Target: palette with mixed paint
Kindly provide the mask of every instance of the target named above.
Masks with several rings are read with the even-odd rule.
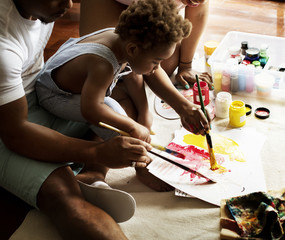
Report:
[[[179,119],[179,115],[175,112],[173,108],[157,96],[155,96],[154,103],[154,107],[157,114],[166,119],[172,120],[175,119]],[[193,102],[193,89],[187,89],[189,90],[178,88],[177,88],[180,93],[188,100],[192,102]],[[214,109],[215,107],[212,100],[206,107],[209,111],[211,115],[210,117],[213,119],[214,117]],[[211,97],[213,93],[211,91],[210,93]]]
[[[182,164],[211,179],[215,179],[216,183],[211,182],[204,178],[190,171],[186,171],[158,158],[154,158],[154,160],[148,167],[149,171],[156,176],[179,190],[213,204],[219,206],[221,200],[230,197],[246,194],[255,191],[264,191],[266,190],[263,172],[257,147],[261,149],[263,136],[258,136],[260,140],[258,144],[254,142],[256,152],[247,147],[252,145],[252,139],[257,137],[258,133],[253,130],[248,129],[241,136],[234,128],[229,135],[231,135],[239,141],[236,141],[222,134],[212,134],[213,146],[215,153],[216,159],[221,168],[214,171],[210,169],[210,163],[209,154],[207,151],[207,143],[205,137],[199,135],[195,135],[190,133],[184,129],[182,129],[175,132],[175,137],[168,147],[173,150],[184,154],[186,159],[176,158],[165,153],[161,153],[181,164]],[[237,142],[241,141],[241,147]]]

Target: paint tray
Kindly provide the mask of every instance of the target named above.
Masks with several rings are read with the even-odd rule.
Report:
[[[217,48],[211,56],[208,61],[211,66],[212,76],[214,76],[215,70],[222,67],[223,68],[229,58],[229,54],[228,49],[233,46],[241,47],[241,41],[247,41],[249,48],[260,48],[262,44],[267,44],[268,48],[267,50],[267,54],[269,58],[266,64],[263,69],[255,69],[255,75],[262,73],[267,73],[273,76],[275,81],[272,87],[271,95],[265,97],[274,100],[285,100],[285,73],[283,69],[285,70],[285,38],[257,34],[233,31],[227,33]],[[241,91],[231,92],[238,95],[244,95],[259,96],[256,91],[256,86],[254,86],[253,92],[249,93],[245,91]],[[238,77],[241,77],[240,72]]]

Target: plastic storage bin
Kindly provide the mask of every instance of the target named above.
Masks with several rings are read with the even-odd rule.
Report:
[[[285,100],[285,38],[249,33],[230,31],[226,35],[214,52],[210,57],[208,61],[211,66],[211,70],[214,81],[215,90],[215,94],[226,89],[233,94],[242,95],[249,95],[270,98],[278,100]],[[248,65],[240,64],[238,60],[233,58],[229,51],[231,48],[241,48],[243,42],[248,42],[248,48],[256,48],[264,50],[264,46],[267,45],[266,53],[268,57],[267,61],[263,67],[256,67],[252,64]],[[262,73],[270,74],[274,80],[272,87],[272,91],[268,91],[268,94],[258,94],[256,83],[255,78]]]

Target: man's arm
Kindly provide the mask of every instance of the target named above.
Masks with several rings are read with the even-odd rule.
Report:
[[[62,162],[79,161],[91,161],[90,157],[92,152],[96,153],[93,143],[86,141],[65,136],[51,129],[28,121],[27,117],[28,109],[26,98],[25,96],[10,103],[0,106],[0,134],[1,138],[7,147],[13,151],[25,156],[42,161]]]
[[[112,168],[125,167],[130,166],[132,161],[150,162],[150,159],[147,155],[146,149],[150,150],[151,149],[150,145],[137,139],[126,137],[117,137],[105,143],[96,143],[92,141],[88,141],[69,137],[53,130],[37,124],[29,122],[27,117],[28,108],[26,98],[25,96],[10,103],[0,106],[0,137],[7,147],[13,151],[24,156],[41,161],[56,162],[73,162],[92,163],[96,162]]]

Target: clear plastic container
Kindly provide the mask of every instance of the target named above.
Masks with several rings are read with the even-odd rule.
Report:
[[[249,33],[234,31],[232,31],[227,33],[223,40],[220,43],[208,60],[208,62],[211,67],[212,73],[221,73],[214,69],[217,64],[223,65],[222,73],[223,72],[221,91],[228,90],[228,84],[232,81],[228,80],[231,74],[226,74],[230,71],[223,71],[226,68],[230,68],[227,66],[227,59],[229,59],[229,53],[228,51],[231,46],[241,46],[241,43],[245,41],[248,43],[248,47],[260,49],[260,54],[262,59],[266,59],[261,64],[262,69],[255,69],[254,74],[252,67],[246,68],[246,72],[243,66],[238,72],[238,77],[239,91],[234,94],[241,95],[262,96],[255,85],[254,77],[261,73],[270,73],[275,79],[272,88],[271,94],[263,96],[275,101],[285,100],[285,72],[280,70],[281,66],[285,66],[285,38]],[[216,88],[214,93],[219,92],[220,88]],[[216,74],[218,80],[219,80],[219,74]],[[266,48],[264,44],[268,45]],[[266,49],[266,56],[264,54]],[[228,91],[231,92],[232,88]],[[216,81],[218,86],[218,81]]]

